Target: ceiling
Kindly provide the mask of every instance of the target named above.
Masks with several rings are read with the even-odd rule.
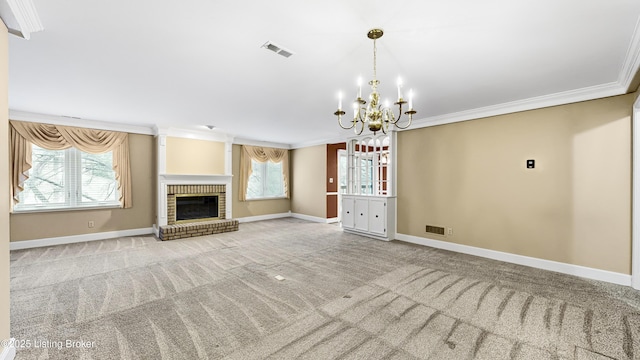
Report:
[[[369,29],[380,26],[386,33],[378,42],[377,66],[382,99],[394,100],[396,78],[402,76],[406,90],[413,88],[417,127],[627,93],[639,66],[640,36],[637,26],[640,13],[640,0],[452,0],[448,1],[406,0],[213,1],[197,0],[168,1],[156,0],[33,0],[45,29],[27,40],[11,35],[9,45],[9,104],[11,110],[131,125],[167,127],[207,131],[205,125],[216,125],[215,131],[246,139],[296,145],[331,141],[353,134],[338,127],[334,114],[340,89],[346,94],[345,104],[355,97],[357,76],[371,79],[373,43],[365,36]],[[294,53],[288,59],[260,47],[268,40]]]

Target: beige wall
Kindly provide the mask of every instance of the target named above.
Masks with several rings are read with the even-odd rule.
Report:
[[[631,272],[631,114],[635,94],[620,96],[458,123],[400,132],[398,138],[398,233],[423,237],[627,274]],[[425,225],[452,227],[453,235],[441,236],[425,233]],[[525,169],[526,159],[536,159],[536,169]]]
[[[10,339],[10,300],[9,296],[10,274],[9,238],[10,232],[9,211],[10,203],[9,188],[9,170],[8,99],[8,34],[7,29],[0,20],[0,140],[0,169],[5,169],[0,172],[0,290],[0,333],[0,340],[6,339]],[[2,345],[0,347],[0,354],[3,350]]]
[[[288,213],[291,209],[291,199],[257,200],[247,201],[239,201],[239,181],[240,161],[241,145],[232,145],[232,172],[233,176],[232,183],[233,192],[232,201],[232,218],[238,218],[274,214]]]
[[[225,144],[220,142],[192,139],[173,137],[167,137],[166,144],[166,170],[168,174],[196,174],[198,175],[225,174]]]
[[[325,186],[327,157],[326,145],[315,146],[292,150],[291,154],[292,184],[292,194],[291,211],[294,213],[318,217],[322,218],[326,218],[326,184]]]
[[[154,136],[131,134],[129,138],[130,143],[132,182],[133,207],[129,209],[112,209],[41,212],[17,214],[11,214],[11,241],[17,241],[75,235],[132,229],[151,228],[154,220],[155,168],[155,161],[153,157]],[[88,228],[88,223],[91,220],[95,222],[95,228]]]

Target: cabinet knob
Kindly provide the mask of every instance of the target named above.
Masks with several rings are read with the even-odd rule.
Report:
[[[378,215],[374,216],[377,218],[378,218]]]
[[[359,214],[362,216],[363,216],[363,213]]]
[[[346,213],[349,214],[351,212],[347,211]]]

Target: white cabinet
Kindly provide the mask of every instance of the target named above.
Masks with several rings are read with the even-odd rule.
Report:
[[[368,211],[369,203],[368,199],[364,198],[354,198],[355,206],[355,226],[354,226],[356,230],[364,231],[368,231],[368,217],[369,209]]]
[[[371,199],[368,201],[369,221],[369,226],[368,231],[375,234],[386,236],[387,227],[386,218],[387,213],[386,211],[387,199]]]
[[[393,240],[395,236],[395,224],[394,220],[395,208],[395,197],[358,195],[342,195],[342,226],[345,231],[351,232],[384,240]]]
[[[397,158],[395,153],[397,136],[395,132],[390,132],[386,134],[372,134],[349,138],[346,143],[347,152],[346,167],[346,193],[342,195],[341,220],[344,231],[351,232],[387,241],[395,239],[395,221],[396,199],[395,184],[396,162]]]
[[[346,229],[353,229],[355,225],[354,209],[354,205],[355,205],[354,201],[344,201],[343,199],[342,206],[342,211],[341,215],[342,227]]]

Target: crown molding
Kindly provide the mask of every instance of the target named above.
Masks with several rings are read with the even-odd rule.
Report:
[[[22,38],[29,40],[31,33],[43,31],[44,29],[32,0],[0,0],[0,16],[11,33]]]
[[[154,135],[155,133],[152,127],[125,124],[110,122],[67,117],[61,116],[44,114],[13,110],[9,110],[9,119],[11,120],[43,123],[57,125],[71,126],[96,129],[102,130],[117,131],[131,133],[149,135]]]
[[[624,62],[619,74],[618,82],[627,92],[635,90],[638,84],[633,84],[634,79],[640,69],[640,16],[637,22],[625,57]]]
[[[291,149],[291,145],[289,144],[280,143],[256,140],[237,137],[233,139],[233,144],[237,145],[241,145],[260,146],[276,148],[285,149]]]
[[[154,135],[167,135],[165,136],[184,138],[200,140],[222,142],[233,142],[234,137],[228,134],[214,130],[199,130],[189,129],[170,127],[164,127],[154,126]]]
[[[423,118],[413,122],[412,126],[408,129],[398,131],[405,131],[418,128],[428,127],[495,116],[567,104],[591,100],[613,96],[621,95],[626,93],[626,89],[617,82],[610,83],[552,94],[546,95],[500,104],[430,117]]]
[[[349,137],[355,136],[354,132],[349,132],[349,134],[345,133],[337,137],[328,138],[306,142],[292,144],[290,145],[291,149],[297,149],[309,147],[313,146],[330,144],[346,142]]]

